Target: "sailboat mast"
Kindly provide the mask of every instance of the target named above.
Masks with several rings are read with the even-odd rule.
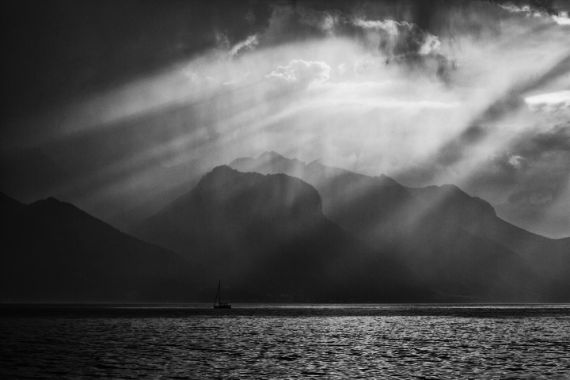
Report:
[[[216,297],[213,307],[216,309],[231,309],[231,305],[228,303],[226,303],[222,302],[221,293],[221,280],[218,281],[218,286],[217,290]]]
[[[221,291],[221,281],[219,280],[216,294],[215,303],[216,304],[220,304],[221,302],[220,289]]]

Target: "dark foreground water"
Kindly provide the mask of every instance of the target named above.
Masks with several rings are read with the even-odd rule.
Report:
[[[219,378],[332,378],[345,379],[362,378],[397,379],[418,378],[439,379],[484,378],[494,379],[521,378],[570,379],[570,305],[477,306],[367,305],[333,306],[267,306],[243,305],[238,309],[223,311],[196,307],[0,307],[0,378],[192,378],[196,379]]]

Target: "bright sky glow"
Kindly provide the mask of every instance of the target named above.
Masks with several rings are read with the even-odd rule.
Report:
[[[533,109],[539,108],[544,106],[548,107],[559,108],[566,108],[570,107],[570,91],[559,91],[557,92],[540,94],[531,96],[525,98],[525,102]]]

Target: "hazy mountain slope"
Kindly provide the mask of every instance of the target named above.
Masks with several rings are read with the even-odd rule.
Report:
[[[181,253],[202,272],[204,281],[211,281],[220,278],[230,287],[229,294],[233,299],[294,301],[313,300],[323,301],[404,300],[419,299],[427,296],[428,291],[419,289],[409,278],[404,268],[390,260],[385,252],[370,250],[322,215],[320,197],[316,190],[302,181],[282,174],[265,176],[255,173],[241,173],[223,165],[206,174],[195,188],[145,223],[138,232],[140,236]]]
[[[313,187],[298,179],[283,174],[271,175],[244,173],[222,166],[207,174],[193,190],[144,223],[138,236],[179,252],[204,274],[204,281],[219,278],[230,284],[234,297],[257,299],[372,301],[392,300],[397,301],[413,300],[432,301],[536,299],[539,295],[522,285],[531,275],[521,263],[520,257],[505,247],[462,230],[441,229],[442,224],[428,220],[434,217],[427,212],[425,218],[428,228],[417,227],[405,240],[400,239],[401,227],[394,229],[391,238],[372,239],[368,223],[373,223],[376,213],[382,212],[382,204],[368,204],[372,199],[395,204],[400,195],[401,186],[387,178],[374,187],[379,192],[370,194],[363,193],[358,202],[329,206],[345,219],[339,218],[345,228],[361,238],[356,239],[330,221],[322,214],[319,194]],[[335,185],[342,192],[342,182]],[[404,197],[414,199],[405,191]]]
[[[0,299],[4,301],[53,301],[76,302],[103,301],[165,301],[185,298],[190,285],[188,277],[189,269],[188,264],[174,253],[131,237],[94,218],[70,204],[52,198],[25,205],[3,195],[0,200],[2,224],[1,230],[3,247],[0,257]]]
[[[566,278],[570,276],[568,240],[552,240],[533,234],[511,225],[497,217],[491,205],[481,199],[470,196],[454,186],[432,186],[424,188],[408,188],[385,176],[372,177],[330,167],[314,162],[306,165],[297,160],[290,160],[272,151],[255,158],[242,158],[230,163],[235,169],[265,173],[282,172],[295,175],[313,185],[323,196],[325,215],[360,238],[378,247],[389,243],[396,247],[403,260],[414,270],[416,276],[437,287],[433,282],[451,274],[457,279],[486,280],[490,292],[496,292],[508,285],[509,293],[518,298],[537,300],[570,298],[570,284]]]
[[[380,236],[384,239],[389,239],[398,233],[399,226],[394,223],[394,214],[399,212],[400,206],[414,200],[406,188],[387,176],[371,177],[337,168],[327,167],[317,162],[306,164],[298,160],[286,158],[274,152],[265,152],[257,158],[239,158],[232,162],[229,166],[244,172],[257,172],[267,174],[282,173],[297,177],[307,182],[316,188],[322,196],[324,214],[347,229],[363,238],[375,240]]]
[[[454,186],[433,186],[417,189],[408,189],[416,199],[413,210],[422,209],[422,213],[408,212],[406,218],[415,220],[412,230],[416,235],[421,231],[438,237],[444,248],[457,243],[462,235],[466,233],[492,244],[494,249],[484,248],[480,245],[463,243],[461,251],[469,255],[496,255],[498,251],[508,250],[512,259],[499,269],[507,274],[512,273],[513,268],[519,268],[521,279],[520,289],[532,295],[529,299],[554,301],[570,299],[570,239],[553,240],[537,235],[512,225],[499,218],[491,205],[479,198],[470,196]]]

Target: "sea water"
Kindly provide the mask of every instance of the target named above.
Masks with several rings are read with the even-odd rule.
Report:
[[[570,379],[570,305],[469,305],[463,306],[435,305],[235,305],[233,310],[213,310],[208,306],[175,306],[8,307],[2,309],[0,321],[0,378],[185,378],[202,379],[213,378],[246,379],[272,378],[295,379],[318,378],[345,379],[365,378],[394,379],[523,378]]]

